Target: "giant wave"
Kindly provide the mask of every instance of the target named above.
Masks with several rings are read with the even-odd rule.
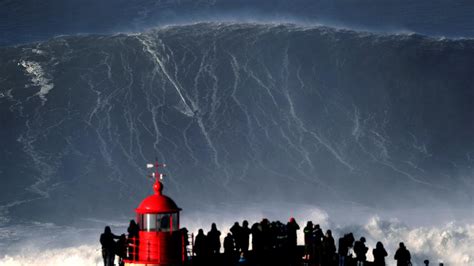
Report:
[[[467,39],[430,38],[415,34],[378,34],[323,27],[305,27],[288,24],[201,23],[182,26],[171,26],[134,34],[65,36],[38,43],[0,48],[0,107],[2,128],[0,142],[3,158],[0,167],[4,191],[0,197],[3,226],[32,221],[79,225],[84,217],[130,217],[130,212],[149,191],[144,164],[155,157],[168,164],[165,190],[186,210],[205,210],[213,206],[246,206],[252,203],[281,201],[327,207],[354,205],[376,210],[404,210],[408,205],[422,208],[459,209],[461,213],[445,219],[472,219],[474,125],[472,121],[474,93],[472,70],[474,55],[474,41]]]

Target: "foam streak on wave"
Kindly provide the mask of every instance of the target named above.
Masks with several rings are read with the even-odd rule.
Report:
[[[181,99],[185,109],[184,108],[183,114],[184,114],[191,117],[193,116],[193,112],[192,110],[187,103],[181,91],[182,91],[181,87],[178,82],[173,79],[168,72],[164,64],[157,53],[153,42],[147,36],[143,35],[138,38],[140,42],[144,45],[144,49],[149,53],[158,65],[163,73],[167,78],[172,85],[176,90],[178,94]]]
[[[42,67],[39,63],[32,61],[27,61],[23,60],[18,63],[24,68],[26,72],[31,78],[32,86],[40,87],[40,90],[36,93],[41,99],[43,105],[47,100],[46,96],[54,87],[54,85],[49,78],[47,78],[45,73]]]

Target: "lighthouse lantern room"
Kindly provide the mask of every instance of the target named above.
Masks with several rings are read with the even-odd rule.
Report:
[[[159,167],[165,167],[165,165],[157,163],[147,165],[149,169],[154,166],[155,170],[152,176],[155,180],[153,186],[154,194],[145,198],[136,209],[137,219],[139,230],[138,239],[131,240],[133,248],[128,260],[125,260],[125,265],[132,266],[144,265],[149,266],[178,266],[183,265],[186,257],[185,234],[180,228],[179,219],[179,213],[181,210],[172,199],[163,194],[163,185],[160,181],[163,175],[159,171]]]

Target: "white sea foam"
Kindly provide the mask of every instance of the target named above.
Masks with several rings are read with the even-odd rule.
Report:
[[[36,250],[24,250],[22,254],[12,255],[6,255],[2,258],[0,258],[0,266],[16,266],[39,265],[57,266],[68,265],[68,266],[103,265],[102,259],[97,248],[97,247],[82,245],[82,246],[60,249],[56,249],[40,251]]]
[[[45,54],[46,53],[42,50],[38,49],[32,49],[31,51],[36,54],[41,55]]]
[[[309,205],[297,207],[291,204],[274,203],[271,207],[266,204],[265,208],[254,206],[235,212],[235,206],[221,206],[215,213],[211,212],[187,213],[183,220],[183,225],[196,234],[199,228],[203,228],[205,232],[209,231],[211,222],[215,222],[222,233],[221,240],[225,237],[229,229],[235,221],[243,222],[241,216],[248,220],[251,224],[265,217],[271,220],[280,220],[286,223],[289,217],[295,217],[301,228],[298,233],[298,244],[303,245],[303,228],[310,219],[314,224],[319,224],[323,230],[331,229],[337,245],[338,238],[348,232],[353,232],[356,239],[365,236],[369,250],[367,254],[368,260],[373,260],[372,251],[378,241],[383,243],[389,255],[386,259],[387,265],[397,265],[393,257],[399,243],[404,242],[412,254],[413,265],[424,265],[423,260],[428,259],[435,265],[442,261],[446,265],[474,265],[474,225],[471,218],[459,223],[453,222],[446,222],[439,220],[430,225],[426,224],[420,225],[408,225],[402,222],[397,218],[386,218],[393,217],[408,218],[403,215],[385,214],[383,219],[376,215],[366,215],[373,210],[358,209],[353,207],[348,210],[344,210],[337,214],[332,212],[328,214],[325,210]],[[436,219],[440,217],[430,216]]]
[[[323,230],[331,229],[336,240],[345,233],[352,232],[357,240],[363,235],[367,240],[367,244],[369,248],[368,259],[372,260],[372,251],[377,241],[381,241],[389,254],[386,259],[387,265],[396,265],[393,257],[399,242],[404,242],[412,254],[413,265],[423,265],[423,260],[429,259],[432,265],[437,265],[440,261],[449,266],[474,265],[474,223],[465,221],[461,223],[449,222],[436,225],[424,225],[416,226],[404,224],[397,219],[383,218],[374,215],[370,217],[362,224],[357,224],[350,219],[343,220],[341,217],[329,216],[327,212],[313,206],[301,206],[292,209],[290,205],[275,204],[262,208],[257,205],[238,210],[231,206],[219,208],[214,211],[209,210],[202,212],[188,212],[183,215],[182,226],[186,226],[190,233],[197,233],[198,228],[203,228],[205,232],[209,231],[211,222],[215,222],[222,233],[222,238],[227,234],[228,230],[236,220],[241,222],[245,217],[251,224],[264,218],[286,222],[289,217],[295,217],[301,228],[298,235],[299,244],[302,244],[303,238],[302,230],[308,220],[320,224]],[[10,234],[7,229],[0,233],[4,235],[0,248],[7,251],[0,257],[0,266],[21,265],[101,265],[102,261],[98,239],[103,227],[102,223],[93,230],[75,229],[71,227],[61,227],[50,224],[34,224],[30,226],[14,227],[14,232]],[[120,223],[121,227],[112,227],[112,231],[117,235],[126,229]],[[352,208],[353,212],[343,212],[347,215],[354,216],[358,211]],[[9,237],[16,248],[7,247]],[[31,235],[32,230],[35,234]]]
[[[31,85],[26,85],[26,87],[34,86],[40,88],[40,91],[35,94],[41,98],[43,105],[47,100],[46,95],[54,88],[54,84],[51,81],[46,75],[42,67],[38,62],[21,60],[19,63],[25,70],[27,74],[30,78],[32,83]]]
[[[446,265],[474,265],[474,224],[466,224],[458,225],[454,221],[441,226],[408,227],[395,220],[389,221],[384,221],[377,217],[372,217],[369,221],[359,232],[368,238],[368,243],[371,248],[375,247],[375,244],[378,240],[383,242],[389,254],[387,261],[393,262],[393,254],[397,247],[399,242],[404,242],[412,255],[414,265],[422,265],[423,259],[428,259],[432,262],[437,263],[442,262]]]

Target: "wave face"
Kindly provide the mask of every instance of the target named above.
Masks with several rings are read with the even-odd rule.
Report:
[[[150,183],[146,178],[145,164],[155,157],[168,164],[165,189],[184,208],[202,210],[217,202],[240,203],[282,201],[325,204],[345,204],[352,202],[372,208],[403,208],[407,206],[433,206],[466,210],[472,207],[473,186],[472,173],[474,142],[473,106],[474,96],[473,80],[474,42],[469,40],[432,39],[414,35],[379,35],[320,27],[301,27],[293,25],[251,24],[214,24],[210,23],[160,28],[149,32],[132,35],[59,37],[46,42],[0,49],[0,93],[2,163],[0,167],[3,191],[0,197],[2,222],[36,219],[41,221],[68,222],[74,218],[115,216],[123,212],[128,218],[131,211],[150,190]]]

